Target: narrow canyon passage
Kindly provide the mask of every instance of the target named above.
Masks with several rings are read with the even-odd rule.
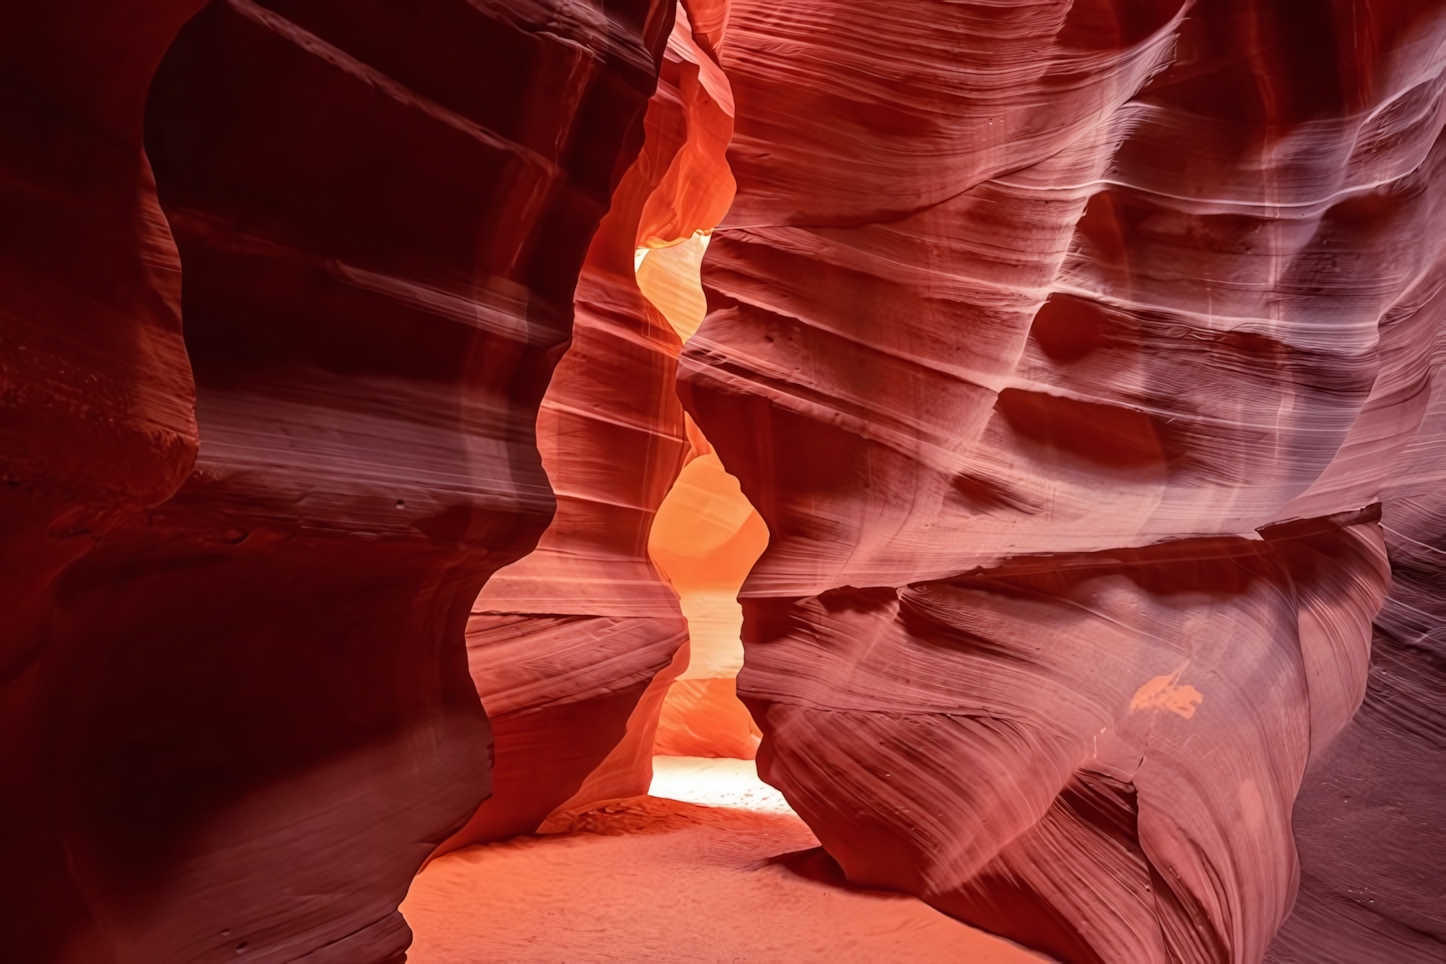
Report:
[[[402,909],[415,935],[408,959],[413,964],[604,962],[919,962],[923,964],[1007,964],[1047,959],[946,916],[912,896],[852,886],[778,791],[759,780],[753,761],[761,734],[736,694],[736,679],[743,662],[742,611],[736,596],[768,541],[768,529],[694,422],[685,418],[688,458],[657,510],[648,537],[647,554],[677,595],[689,637],[660,707],[641,702],[632,715],[655,715],[651,784],[647,794],[591,803],[579,810],[564,805],[536,833],[466,847],[433,860],[414,881]],[[638,250],[634,265],[640,290],[686,343],[703,319],[699,268],[709,235],[700,232],[674,246]]]
[[[1446,960],[1446,99],[1446,0],[51,0],[8,4],[0,45],[0,964],[542,964],[735,962],[1165,964],[1443,964]]]

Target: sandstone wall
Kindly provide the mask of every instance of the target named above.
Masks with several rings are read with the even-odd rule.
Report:
[[[710,314],[682,356],[684,403],[767,522],[773,540],[744,590],[746,662],[738,686],[766,734],[758,760],[854,881],[916,892],[946,911],[1073,962],[1260,961],[1306,880],[1291,947],[1326,947],[1341,925],[1329,908],[1346,903],[1370,960],[1396,959],[1368,936],[1387,929],[1420,954],[1440,954],[1442,910],[1431,853],[1431,767],[1441,752],[1434,603],[1412,616],[1440,579],[1430,496],[1398,487],[1408,464],[1433,464],[1423,415],[1440,371],[1443,9],[1439,3],[1260,3],[1231,0],[1002,4],[778,4],[736,0],[721,53],[738,105],[731,159],[740,192],[702,267]],[[1366,788],[1376,767],[1398,774],[1378,787],[1395,809],[1344,797],[1336,773]],[[1371,673],[1372,619],[1391,585],[1389,557],[1401,577],[1379,624]],[[1382,894],[1375,909],[1352,883],[1362,871]],[[1344,826],[1375,829],[1368,842],[1343,843]],[[1376,855],[1367,870],[1348,857],[1359,846]],[[1367,709],[1340,738],[1367,691]]]
[[[536,410],[571,329],[573,294],[593,232],[637,151],[673,9],[661,3],[223,1],[202,5],[55,3],[28,13],[25,31],[6,31],[7,98],[27,126],[21,147],[7,139],[5,190],[25,229],[7,233],[4,357],[8,372],[6,559],[20,597],[36,603],[5,655],[3,956],[28,962],[297,961],[355,964],[400,960],[410,935],[396,908],[419,864],[488,794],[490,730],[468,674],[462,635],[473,599],[489,573],[529,551],[555,509],[533,436]]]
[[[690,451],[674,383],[680,339],[664,315],[642,294],[635,272],[638,251],[675,245],[716,224],[728,207],[734,188],[722,156],[731,132],[731,100],[703,34],[696,38],[688,11],[710,9],[707,2],[680,5],[662,62],[661,80],[647,110],[643,151],[623,178],[584,262],[575,300],[574,334],[543,399],[537,429],[544,467],[558,498],[558,512],[533,554],[499,572],[477,598],[466,630],[472,678],[496,732],[497,780],[494,794],[445,848],[535,831],[554,809],[579,809],[599,800],[647,793],[653,738],[664,694],[688,660],[688,626],[675,593],[650,560],[647,549],[654,516]]]

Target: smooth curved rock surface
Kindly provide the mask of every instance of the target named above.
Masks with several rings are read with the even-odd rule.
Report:
[[[1305,881],[1305,896],[1281,946],[1318,949],[1355,927],[1357,961],[1397,959],[1370,935],[1393,929],[1419,953],[1440,953],[1437,871],[1420,863],[1433,841],[1430,777],[1394,777],[1392,817],[1324,800],[1337,769],[1359,782],[1386,748],[1413,774],[1440,758],[1430,620],[1409,626],[1401,581],[1381,618],[1366,710],[1373,619],[1396,573],[1437,580],[1433,507],[1392,487],[1435,442],[1422,420],[1440,365],[1443,11],[1441,3],[1255,4],[1222,0],[1017,4],[778,4],[735,0],[720,55],[738,104],[731,160],[740,193],[702,264],[710,314],[682,356],[683,401],[766,521],[773,540],[744,590],[746,661],[738,686],[765,732],[759,771],[784,792],[853,881],[916,892],[944,910],[1072,962],[1260,962]],[[1387,858],[1353,867],[1338,835],[1349,820],[1396,833]],[[1378,907],[1353,898],[1357,879],[1377,880]],[[1328,909],[1348,900],[1353,921]]]
[[[1333,744],[1309,763],[1293,816],[1301,863],[1301,888],[1294,909],[1266,959],[1281,964],[1350,964],[1380,960],[1394,964],[1428,964],[1446,959],[1446,879],[1439,855],[1446,851],[1446,826],[1441,817],[1446,794],[1446,528],[1446,503],[1440,477],[1446,461],[1446,353],[1439,329],[1429,368],[1417,368],[1419,389],[1430,401],[1419,432],[1395,467],[1384,494],[1382,528],[1392,564],[1392,587],[1374,626],[1369,676],[1363,706]]]
[[[488,793],[489,726],[467,672],[462,630],[486,576],[530,549],[555,509],[533,438],[536,408],[571,327],[573,292],[594,230],[637,150],[672,12],[665,3],[326,3],[315,0],[227,0],[192,5],[61,3],[27,13],[28,30],[5,33],[6,95],[28,126],[22,152],[6,142],[4,190],[30,229],[6,249],[5,358],[17,376],[3,441],[12,485],[4,551],[43,611],[5,676],[3,956],[29,962],[293,961],[374,964],[401,961],[411,935],[396,908],[418,866]]]
[[[648,107],[644,149],[622,179],[586,257],[576,293],[573,335],[542,400],[537,426],[543,464],[557,497],[559,510],[532,554],[497,573],[476,599],[467,627],[470,672],[495,731],[497,774],[493,795],[441,850],[535,831],[554,810],[586,808],[599,800],[645,793],[651,776],[651,750],[662,698],[687,661],[688,626],[674,593],[646,551],[653,518],[690,450],[673,384],[681,341],[662,313],[641,293],[635,273],[637,251],[685,240],[721,219],[733,192],[723,159],[732,119],[717,67],[693,37],[687,10],[680,6],[662,63],[660,84]]]
[[[57,584],[67,568],[125,516],[168,499],[189,473],[197,448],[192,377],[180,331],[179,266],[174,241],[157,202],[154,181],[142,147],[145,98],[154,69],[181,25],[201,7],[200,0],[142,3],[83,2],[34,5],[9,10],[0,40],[6,137],[0,138],[0,198],[5,226],[0,235],[0,562],[0,822],[0,946],[18,959],[46,961],[70,929],[81,926],[89,912],[61,858],[64,828],[55,818],[53,797],[37,791],[47,771],[50,708],[57,682],[48,669]]]
[[[570,821],[593,801],[642,792],[652,751],[750,753],[756,736],[733,695],[731,580],[772,535],[745,591],[747,662],[738,685],[766,735],[758,760],[854,882],[914,892],[943,910],[1071,962],[1416,963],[1443,959],[1442,803],[1446,753],[1443,581],[1442,101],[1446,7],[1440,0],[1068,0],[793,4],[650,0],[60,1],[14,10],[0,38],[7,133],[0,143],[0,562],[0,956],[44,964],[246,960],[400,964],[410,935],[396,907],[418,865],[438,849]],[[678,496],[680,541],[649,540],[666,492]],[[669,391],[675,356],[693,332],[681,383],[696,434]],[[707,248],[705,302],[690,283],[737,182],[737,204]],[[685,590],[692,630],[650,556]],[[725,499],[728,469],[762,516]]]

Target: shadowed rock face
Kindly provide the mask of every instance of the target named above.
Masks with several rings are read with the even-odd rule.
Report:
[[[683,401],[767,522],[773,541],[744,588],[746,661],[738,687],[765,732],[759,772],[784,791],[853,881],[916,892],[946,911],[1073,962],[1220,962],[1439,959],[1443,929],[1439,851],[1440,690],[1439,593],[1439,431],[1426,414],[1440,377],[1443,5],[1435,3],[1256,4],[1229,0],[1021,4],[779,5],[736,0],[721,55],[738,103],[731,159],[740,191],[703,264],[710,314],[682,356]]]
[[[1446,522],[1440,475],[1446,460],[1446,386],[1442,380],[1443,346],[1438,338],[1430,368],[1421,368],[1419,388],[1429,406],[1415,438],[1394,468],[1384,495],[1382,528],[1392,565],[1392,588],[1375,622],[1368,682],[1362,708],[1333,744],[1309,762],[1295,809],[1294,822],[1301,866],[1300,892],[1294,909],[1273,945],[1268,960],[1285,964],[1341,964],[1378,961],[1424,964],[1441,961],[1446,937],[1446,884],[1439,854],[1446,850],[1446,826],[1440,817],[1446,794]]]
[[[198,5],[51,4],[29,32],[6,33],[7,97],[28,128],[23,146],[5,142],[6,200],[24,216],[7,236],[4,363],[16,379],[5,432],[7,590],[34,605],[5,649],[4,954],[23,961],[138,962],[253,959],[356,964],[400,960],[410,935],[395,909],[418,865],[488,793],[490,730],[467,672],[462,630],[486,576],[529,550],[555,509],[533,438],[536,409],[571,328],[573,291],[593,232],[642,142],[641,123],[673,12],[664,4],[226,2]]]
[[[69,927],[88,915],[65,865],[50,771],[51,700],[68,682],[52,674],[55,589],[63,572],[124,516],[167,499],[189,473],[197,448],[192,377],[181,335],[179,265],[142,147],[144,103],[152,74],[176,32],[202,2],[127,4],[103,2],[33,5],[8,11],[0,39],[6,136],[0,139],[0,195],[5,227],[0,233],[0,462],[0,748],[0,945],[18,960],[46,960]]]
[[[443,849],[535,831],[556,808],[576,809],[604,799],[645,794],[650,781],[653,738],[664,694],[687,662],[689,632],[675,593],[648,558],[648,538],[655,514],[691,450],[674,385],[680,340],[667,318],[642,294],[635,273],[637,249],[675,244],[715,225],[725,212],[734,190],[723,157],[731,127],[731,101],[701,29],[695,34],[690,13],[710,14],[711,2],[681,5],[662,62],[661,80],[646,112],[644,149],[616,190],[611,208],[591,243],[577,288],[574,336],[548,387],[536,425],[543,462],[559,502],[556,516],[532,554],[496,574],[477,599],[466,630],[471,674],[497,734],[495,794]]]

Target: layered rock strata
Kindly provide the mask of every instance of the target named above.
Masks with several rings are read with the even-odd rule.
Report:
[[[485,577],[530,549],[555,508],[534,444],[535,411],[570,331],[574,290],[592,234],[636,152],[673,10],[660,2],[331,4],[309,0],[227,0],[194,5],[57,3],[27,14],[33,29],[6,32],[7,91],[26,136],[6,143],[4,192],[27,226],[6,250],[7,479],[6,552],[32,611],[4,669],[4,957],[31,962],[288,961],[365,963],[401,960],[410,935],[396,908],[416,868],[488,793],[489,728],[467,671],[462,630]]]
[[[1390,964],[1432,964],[1446,958],[1446,875],[1439,855],[1446,851],[1446,824],[1440,819],[1446,795],[1446,540],[1446,505],[1440,476],[1446,463],[1446,349],[1439,326],[1432,355],[1420,341],[1397,357],[1413,371],[1398,382],[1428,407],[1415,438],[1393,467],[1383,497],[1381,526],[1391,561],[1391,590],[1375,622],[1364,703],[1336,741],[1309,762],[1293,815],[1301,869],[1300,890],[1291,913],[1266,959],[1279,964],[1351,964],[1380,961]]]
[[[1392,779],[1393,814],[1327,801],[1337,771],[1362,784],[1387,749],[1405,773],[1439,758],[1434,604],[1417,605],[1439,573],[1430,498],[1390,487],[1407,465],[1439,465],[1422,419],[1440,369],[1443,10],[1441,3],[1255,4],[1223,0],[1017,4],[793,5],[736,0],[721,53],[738,104],[732,161],[739,197],[703,262],[710,313],[682,357],[684,403],[765,519],[773,539],[744,590],[746,661],[738,686],[766,734],[758,762],[855,882],[896,888],[1070,962],[1261,961],[1305,878],[1306,900],[1281,940],[1319,949],[1342,927],[1330,903],[1348,902],[1364,961],[1397,959],[1368,936],[1389,929],[1418,953],[1439,953],[1440,900],[1409,892],[1436,879],[1415,854],[1429,842],[1430,777]],[[1380,885],[1377,907],[1356,900],[1338,834],[1349,825],[1398,834],[1368,872]],[[1346,729],[1367,690],[1373,618],[1391,584],[1388,551],[1401,579],[1380,621],[1367,710]]]
[[[718,222],[732,198],[732,184],[722,157],[731,131],[731,101],[716,64],[694,36],[688,8],[680,6],[662,64],[661,80],[646,112],[644,150],[623,178],[585,259],[576,293],[574,334],[542,401],[537,428],[543,463],[559,503],[556,516],[531,555],[499,572],[477,597],[466,629],[471,676],[493,723],[497,748],[494,794],[443,850],[536,830],[554,809],[584,807],[599,800],[647,792],[654,730],[667,687],[687,663],[688,626],[674,592],[647,556],[653,517],[690,451],[674,383],[680,337],[638,288],[636,251],[679,243]]]

